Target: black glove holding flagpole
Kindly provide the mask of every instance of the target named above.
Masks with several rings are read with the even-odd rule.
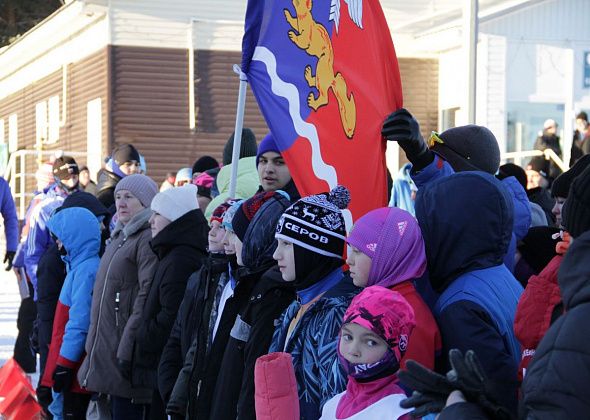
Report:
[[[431,163],[434,158],[434,154],[428,147],[421,134],[418,121],[404,108],[400,108],[388,116],[383,124],[381,133],[384,138],[388,140],[397,142],[404,151],[408,159],[413,165],[412,171],[418,172],[423,169]]]

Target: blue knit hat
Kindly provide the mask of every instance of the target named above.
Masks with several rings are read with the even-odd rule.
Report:
[[[256,166],[258,166],[259,160],[262,154],[271,151],[276,153],[281,154],[281,152],[278,147],[272,134],[269,132],[263,139],[258,146],[258,150],[256,156]]]

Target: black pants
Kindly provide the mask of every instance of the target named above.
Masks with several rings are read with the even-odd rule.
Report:
[[[86,420],[86,413],[91,396],[91,394],[84,394],[72,392],[63,392],[63,413],[64,419],[79,420]]]
[[[31,374],[36,372],[36,354],[31,346],[30,338],[33,328],[33,324],[37,315],[36,305],[33,299],[33,287],[29,282],[30,297],[22,300],[18,313],[17,322],[18,335],[14,347],[14,359],[26,373]]]

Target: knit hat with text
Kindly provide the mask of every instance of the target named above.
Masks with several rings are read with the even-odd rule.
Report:
[[[350,201],[350,194],[347,188],[343,186],[338,186],[328,193],[324,193],[304,197],[296,202],[284,212],[278,223],[275,237],[293,243],[311,251],[328,257],[341,258],[344,252],[346,230],[342,210],[347,208]]]

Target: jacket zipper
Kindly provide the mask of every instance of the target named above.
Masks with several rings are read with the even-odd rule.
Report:
[[[87,387],[87,382],[91,369],[92,358],[97,342],[97,338],[101,321],[102,308],[105,295],[106,288],[109,278],[110,269],[112,265],[115,256],[119,249],[123,246],[127,239],[128,238],[124,238],[121,244],[118,246],[116,251],[110,261],[107,270],[104,283],[100,301],[96,330],[94,340],[89,356],[89,364],[86,375],[82,384],[83,389]]]

